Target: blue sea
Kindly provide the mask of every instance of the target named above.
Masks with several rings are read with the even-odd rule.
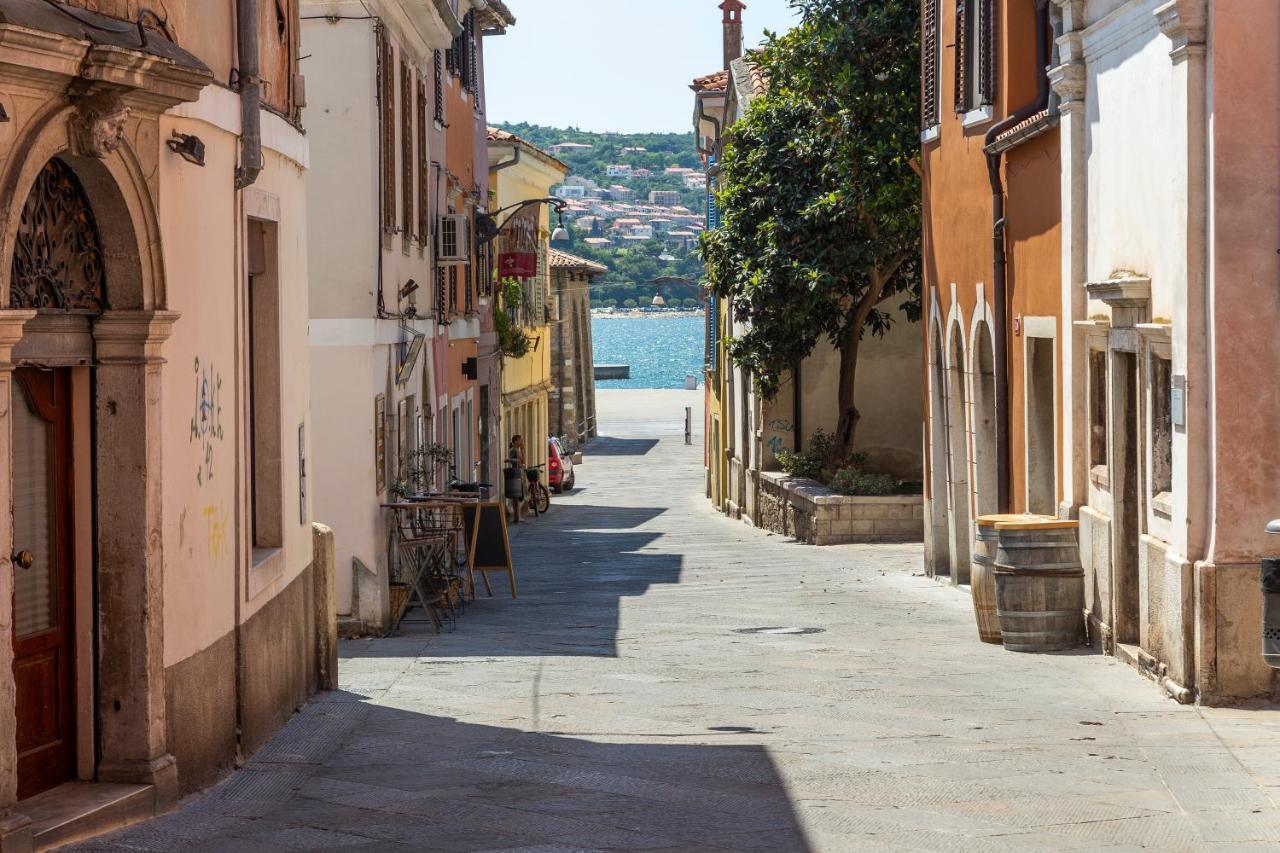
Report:
[[[701,388],[705,346],[705,320],[702,314],[648,317],[592,315],[592,329],[595,364],[629,364],[631,369],[629,380],[597,380],[597,388],[671,389],[683,388],[686,375],[695,375]]]

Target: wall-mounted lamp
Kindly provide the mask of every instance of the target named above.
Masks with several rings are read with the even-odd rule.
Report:
[[[553,243],[567,242],[572,239],[564,223],[564,215],[563,208],[557,209],[558,219],[558,226],[552,233],[550,239]]]
[[[201,139],[194,135],[186,134],[174,131],[173,138],[167,140],[167,147],[188,162],[201,167],[205,166],[205,145]]]

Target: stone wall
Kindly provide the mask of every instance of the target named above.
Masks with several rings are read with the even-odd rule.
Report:
[[[762,528],[793,537],[806,544],[825,545],[858,543],[919,542],[923,540],[924,524],[923,500],[921,496],[857,497],[836,494],[816,481],[795,477],[779,472],[761,472],[759,516]]]

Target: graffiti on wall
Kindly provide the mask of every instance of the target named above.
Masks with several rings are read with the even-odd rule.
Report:
[[[201,443],[202,457],[196,473],[198,485],[203,485],[214,477],[215,441],[223,440],[222,409],[221,399],[222,377],[211,365],[202,368],[198,355],[194,360],[194,368],[196,383],[196,401],[190,429],[190,441]]]
[[[776,456],[784,449],[789,449],[787,446],[789,442],[785,439],[783,434],[790,435],[793,431],[793,425],[788,421],[779,419],[771,422],[768,426],[769,430],[775,433],[767,440],[767,445],[774,456]]]
[[[227,552],[229,539],[228,534],[228,519],[223,504],[205,506],[202,511],[206,524],[206,539],[209,556],[218,559],[224,556]]]

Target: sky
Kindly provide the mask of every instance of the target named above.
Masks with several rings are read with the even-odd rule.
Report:
[[[692,126],[693,95],[688,87],[693,78],[722,69],[722,14],[718,0],[506,0],[518,23],[502,36],[485,39],[487,110],[489,122],[525,122],[599,132],[689,132]],[[748,50],[762,42],[764,30],[788,30],[797,20],[787,0],[745,0],[744,39]]]

